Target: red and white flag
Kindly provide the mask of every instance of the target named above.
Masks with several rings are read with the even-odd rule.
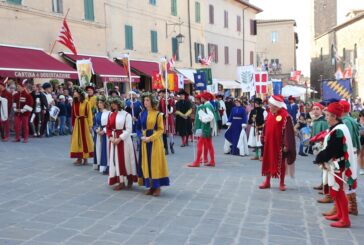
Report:
[[[212,61],[212,55],[209,55],[208,58],[203,58],[199,57],[199,62],[201,65],[210,66]]]
[[[66,20],[66,17],[63,21],[63,25],[58,36],[57,41],[65,46],[75,55],[77,55],[77,53],[72,36]]]
[[[173,68],[175,65],[176,58],[176,54],[173,55],[173,56],[168,62],[167,66],[168,70],[172,70],[170,69]]]
[[[268,73],[266,72],[262,72],[258,73],[255,73],[254,78],[255,78],[255,82],[256,94],[266,94],[268,92],[267,85],[268,77]]]

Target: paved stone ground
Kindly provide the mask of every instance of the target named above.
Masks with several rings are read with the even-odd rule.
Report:
[[[135,187],[130,191],[115,192],[107,186],[105,177],[92,170],[90,166],[76,167],[68,157],[69,137],[53,137],[55,138],[31,139],[28,144],[16,143],[0,143],[0,244],[25,244],[29,245],[60,244],[74,245],[91,244],[243,244],[274,244],[278,245],[291,244],[363,244],[364,236],[364,180],[359,181],[359,216],[351,217],[352,229],[335,229],[329,227],[329,222],[323,219],[320,213],[331,208],[331,204],[318,204],[315,199],[320,198],[311,187],[319,183],[320,173],[312,163],[312,157],[298,158],[295,179],[287,179],[287,192],[278,191],[278,180],[273,180],[271,190],[259,190],[257,186],[263,179],[260,175],[260,162],[251,160],[247,157],[222,155],[222,137],[218,137],[215,146],[218,164],[216,168],[206,168],[194,169],[186,168],[185,164],[193,160],[193,147],[176,148],[177,154],[168,156],[170,170],[171,186],[163,189],[161,197],[157,198],[143,195],[144,187]]]

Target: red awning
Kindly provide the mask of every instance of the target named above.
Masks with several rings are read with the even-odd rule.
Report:
[[[77,60],[89,59],[91,60],[94,72],[100,76],[103,82],[129,82],[129,80],[126,71],[122,67],[111,61],[107,57],[103,56],[80,55],[75,55],[61,52],[60,55],[71,62],[75,64]],[[131,74],[132,82],[139,82],[141,78],[132,72]]]
[[[76,71],[60,61],[47,54],[41,49],[22,47],[9,46],[5,45],[0,45],[0,76],[4,77],[19,78],[43,78],[66,79],[77,79],[78,77]]]
[[[130,63],[130,65],[134,72],[138,74],[138,75],[142,75],[152,77],[154,71],[155,72],[159,72],[159,64],[158,62],[144,61],[135,60],[131,60]]]

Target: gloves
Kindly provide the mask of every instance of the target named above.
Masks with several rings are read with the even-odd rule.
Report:
[[[197,137],[201,137],[202,135],[202,129],[197,129],[195,133],[196,138]]]

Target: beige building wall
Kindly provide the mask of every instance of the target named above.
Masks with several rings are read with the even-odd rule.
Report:
[[[15,5],[4,2],[0,2],[0,14],[1,18],[0,27],[1,32],[0,43],[7,44],[40,48],[44,49],[47,52],[49,52],[62,26],[63,14],[52,13],[52,2],[48,0],[39,0],[35,1],[27,0],[23,0],[21,5]],[[63,0],[63,6],[64,14],[70,7],[70,11],[67,18],[78,53],[84,53],[105,54],[106,47],[105,44],[105,29],[103,5],[103,1],[95,1],[95,22],[85,21],[84,18],[83,1]],[[57,44],[53,51],[53,56],[59,59],[57,52],[67,50],[63,45]]]
[[[218,45],[218,61],[211,64],[213,76],[219,79],[226,80],[237,80],[236,67],[242,65],[246,65],[250,64],[250,53],[251,51],[255,53],[256,41],[256,35],[250,35],[250,20],[255,20],[255,16],[258,12],[258,11],[234,0],[221,1],[219,0],[207,0],[205,7],[204,5],[206,15],[204,18],[206,23],[205,27],[206,43],[206,47],[205,54],[208,55],[207,51],[208,43]],[[214,6],[214,24],[209,24],[209,5]],[[224,28],[224,11],[228,11],[228,28]],[[229,60],[228,64],[225,64],[225,46],[229,48]],[[238,66],[238,49],[241,49],[241,64]],[[237,16],[240,16],[240,23],[241,27],[239,32],[237,29]]]
[[[281,64],[281,71],[278,72],[281,74],[289,74],[292,70],[296,70],[296,52],[295,29],[295,20],[259,20],[258,23],[257,48],[257,54],[259,66],[263,64],[265,59],[267,59],[270,65],[272,59],[279,59],[279,63]],[[277,34],[275,43],[272,39],[273,32]]]

